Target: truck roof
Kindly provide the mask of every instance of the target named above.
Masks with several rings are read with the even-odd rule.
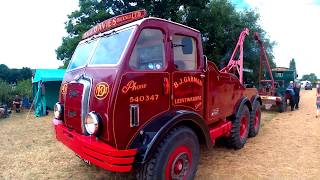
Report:
[[[196,29],[190,27],[179,23],[164,19],[155,17],[146,17],[148,18],[144,18],[140,20],[137,21],[140,21],[140,24],[145,21],[148,20],[154,20],[161,21],[173,24],[173,25],[177,25],[191,30],[197,32],[201,33],[200,32],[200,31]]]
[[[196,29],[190,27],[179,23],[164,19],[155,17],[148,17],[132,22],[129,23],[113,29],[113,30],[117,29],[124,28],[136,25],[139,25],[146,21],[150,20],[161,21],[169,23],[173,25],[175,25],[183,27],[196,32],[200,33],[200,31]],[[105,32],[107,32],[106,30]]]
[[[94,26],[93,27],[83,34],[82,39],[86,39],[106,32],[113,29],[114,30],[118,29],[142,24],[143,22],[151,20],[156,21],[160,21],[172,24],[173,25],[179,26],[196,32],[199,33],[200,31],[182,24],[163,19],[154,17],[146,17],[146,13],[147,14],[145,10],[140,10],[136,11],[117,16],[113,17],[102,22]]]

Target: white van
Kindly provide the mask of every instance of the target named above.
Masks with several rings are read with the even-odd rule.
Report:
[[[300,82],[301,88],[305,88],[305,87],[307,83],[311,84],[311,82],[309,81],[302,81]]]

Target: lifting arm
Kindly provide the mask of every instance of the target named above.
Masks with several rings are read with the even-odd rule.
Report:
[[[258,33],[256,31],[254,34],[255,41],[256,40],[260,47],[260,63],[259,80],[260,85],[263,82],[271,82],[271,89],[273,89],[275,88],[275,84],[271,70],[268,58],[263,44]],[[263,71],[263,67],[265,67],[269,74],[270,80],[266,80],[266,78],[262,75]]]
[[[220,72],[233,73],[237,73],[241,84],[243,84],[243,44],[246,36],[249,35],[249,30],[248,28],[244,28],[239,37],[238,42],[234,50],[227,66],[220,70]],[[235,57],[239,54],[238,58]]]

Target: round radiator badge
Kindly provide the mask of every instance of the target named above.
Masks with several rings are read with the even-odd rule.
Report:
[[[95,97],[100,100],[105,99],[109,92],[109,86],[108,84],[104,82],[101,82],[97,84],[95,88]]]

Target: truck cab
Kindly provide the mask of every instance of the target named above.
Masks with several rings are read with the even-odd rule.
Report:
[[[59,101],[55,107],[54,125],[57,139],[73,150],[80,157],[86,161],[110,171],[121,172],[128,172],[134,169],[138,171],[138,177],[146,177],[144,169],[152,163],[156,164],[155,169],[149,171],[160,173],[161,177],[174,179],[178,177],[192,177],[195,173],[199,157],[199,144],[204,144],[210,148],[218,137],[227,136],[236,149],[242,148],[248,136],[257,132],[260,125],[260,109],[254,104],[261,104],[256,89],[246,89],[240,82],[237,76],[231,73],[220,72],[214,63],[208,61],[203,54],[201,36],[198,30],[167,20],[151,17],[145,17],[146,13],[143,9],[115,17],[98,24],[83,35],[83,39],[77,47],[73,55],[62,83]],[[230,131],[234,128],[238,129],[238,139],[234,138]],[[161,169],[154,161],[164,161],[166,165]],[[173,138],[177,143],[176,147],[172,143]],[[168,153],[167,157],[158,153]],[[232,121],[237,121],[238,125],[234,125]]]

